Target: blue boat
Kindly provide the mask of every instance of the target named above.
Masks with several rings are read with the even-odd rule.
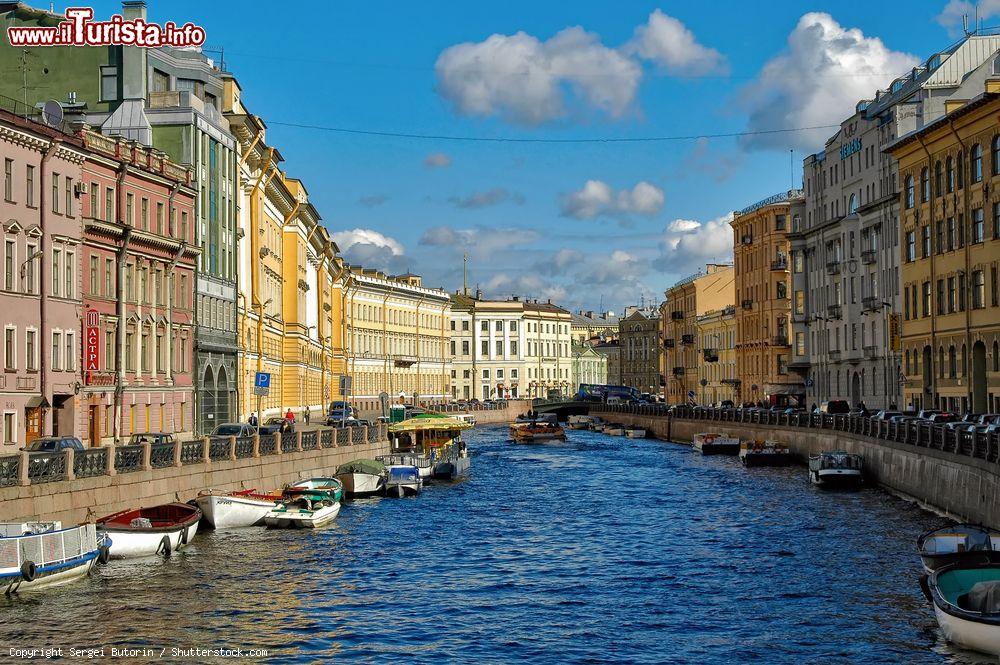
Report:
[[[59,521],[44,522],[0,523],[0,587],[6,595],[39,590],[71,582],[87,575],[95,564],[108,562],[110,541],[104,534],[98,535],[95,524],[84,524],[64,529]]]

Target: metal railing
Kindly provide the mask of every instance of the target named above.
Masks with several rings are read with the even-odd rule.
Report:
[[[254,451],[254,437],[240,437],[236,438],[235,453],[236,458],[248,458],[253,457]]]
[[[144,447],[141,445],[125,445],[115,447],[115,459],[114,466],[116,473],[125,473],[142,469],[143,459],[143,451]],[[171,446],[171,462],[172,460],[172,444]]]
[[[32,483],[49,482],[65,479],[67,466],[66,461],[66,456],[64,452],[54,452],[52,453],[39,453],[33,454],[29,457],[28,468],[28,478]]]
[[[962,431],[943,425],[916,420],[893,422],[859,414],[826,414],[801,411],[789,413],[761,408],[725,408],[683,405],[602,405],[594,409],[605,412],[658,417],[796,428],[833,430],[916,447],[931,449],[964,457],[979,459],[1000,464],[1000,432]]]
[[[294,432],[285,432],[281,434],[281,451],[285,453],[294,451],[296,447],[296,437]]]
[[[203,461],[203,443],[201,439],[180,443],[181,448],[180,455],[180,460],[183,465],[199,463]]]
[[[230,454],[230,436],[218,436],[216,437],[211,437],[209,441],[209,460],[216,461],[228,459]]]
[[[302,450],[313,450],[317,448],[319,436],[317,431],[311,431],[301,433],[301,446]]]
[[[4,567],[18,568],[26,561],[30,561],[39,567],[60,564],[80,558],[96,550],[97,546],[96,524],[84,524],[59,531],[48,532],[35,535],[23,536],[13,533],[2,533],[5,537],[0,539],[0,561]]]
[[[180,444],[174,441],[170,443],[156,444],[151,445],[150,464],[152,468],[164,468],[174,466],[175,460],[175,456],[176,446]]]
[[[11,486],[19,484],[20,466],[21,456],[12,456],[0,457],[0,486]]]
[[[76,478],[82,478],[103,475],[107,472],[108,456],[108,448],[91,448],[81,451],[75,451],[73,458],[73,473]]]

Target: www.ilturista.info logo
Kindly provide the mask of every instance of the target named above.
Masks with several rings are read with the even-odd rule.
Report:
[[[109,21],[93,21],[93,9],[85,7],[72,7],[65,10],[66,19],[55,26],[12,26],[7,28],[7,34],[11,45],[16,47],[25,46],[35,47],[46,46],[132,46],[154,48],[163,46],[180,47],[202,46],[205,41],[205,30],[189,22],[181,26],[169,21],[162,26],[139,18],[127,20],[122,15],[113,15]]]

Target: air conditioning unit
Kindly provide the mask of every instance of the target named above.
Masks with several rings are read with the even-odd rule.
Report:
[[[78,198],[86,194],[87,190],[87,184],[81,182],[74,183],[73,191],[76,198]]]

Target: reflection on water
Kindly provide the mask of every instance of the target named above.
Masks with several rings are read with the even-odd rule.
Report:
[[[700,662],[977,662],[943,643],[917,584],[916,534],[941,520],[880,491],[824,492],[809,485],[804,468],[744,470],[734,458],[697,456],[684,446],[570,431],[568,443],[516,447],[505,441],[506,428],[480,428],[467,435],[475,457],[468,481],[430,487],[414,499],[369,499],[346,503],[334,525],[316,532],[254,529],[201,533],[187,549],[171,558],[111,563],[87,580],[53,592],[0,601],[0,635],[7,646],[267,648],[271,663],[401,659],[419,662]]]

